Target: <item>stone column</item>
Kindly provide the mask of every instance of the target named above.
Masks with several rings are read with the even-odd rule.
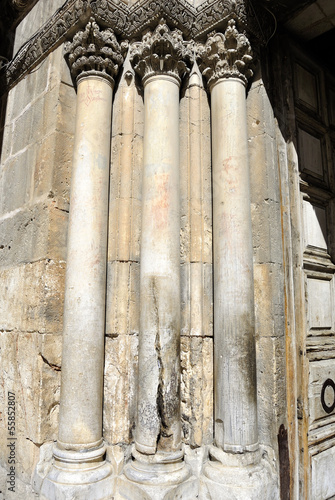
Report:
[[[257,413],[254,296],[252,231],[251,220],[246,102],[246,83],[252,72],[248,67],[252,59],[250,45],[246,36],[237,31],[234,20],[230,20],[224,34],[216,33],[209,35],[207,42],[199,51],[200,68],[208,81],[211,97],[213,192],[214,297],[214,353],[215,415],[215,446],[211,448],[210,455],[214,460],[206,466],[205,475],[219,483],[228,480],[219,464],[229,466],[244,466],[258,463],[260,459],[258,440]],[[248,495],[243,490],[241,498],[248,499]],[[230,478],[230,485],[235,480]]]
[[[76,491],[84,491],[87,498],[96,499],[104,498],[112,493],[111,466],[105,460],[106,449],[102,437],[102,407],[103,383],[107,237],[111,118],[114,78],[123,60],[120,47],[111,28],[101,32],[99,26],[91,19],[84,30],[77,33],[65,46],[65,55],[77,86],[77,105],[68,235],[68,248],[65,293],[62,367],[61,393],[58,440],[54,452],[54,466],[42,486],[42,493],[48,498],[57,498],[65,483],[68,492],[70,483],[73,495],[77,495]]]
[[[131,61],[135,70],[141,76],[144,89],[145,120],[144,125],[144,154],[142,204],[140,291],[140,308],[139,369],[137,422],[132,466],[125,471],[128,479],[141,483],[177,483],[189,474],[183,463],[183,452],[181,440],[180,403],[180,275],[179,142],[179,90],[181,78],[188,69],[183,61],[185,49],[181,33],[177,30],[171,32],[163,19],[154,32],[144,35],[142,41],[133,45],[131,52]]]

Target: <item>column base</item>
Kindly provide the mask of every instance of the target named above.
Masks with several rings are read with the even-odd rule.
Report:
[[[210,459],[204,466],[203,475],[200,481],[202,491],[207,493],[204,498],[226,500],[258,500],[263,498],[269,500],[279,500],[279,495],[278,484],[276,472],[274,466],[274,459],[269,457],[272,453],[265,450],[254,452],[248,452],[240,454],[227,453],[213,446],[209,448]]]
[[[162,485],[158,486],[142,485],[136,484],[130,481],[123,475],[117,481],[115,500],[163,500],[195,500],[199,491],[198,480],[193,476],[192,476],[180,485]],[[205,496],[204,498],[201,500],[205,500]]]
[[[184,452],[182,451],[174,453],[157,453],[154,455],[145,455],[137,451],[134,446],[132,453],[133,459],[131,463],[127,464],[124,471],[125,477],[130,481],[144,485],[157,486],[165,486],[176,485],[186,480],[190,475],[190,469],[183,460]]]
[[[33,486],[35,491],[39,493],[42,500],[71,500],[74,498],[77,500],[106,500],[113,497],[115,486],[115,479],[113,472],[112,465],[104,460],[92,460],[92,455],[97,454],[96,450],[88,452],[70,451],[65,452],[56,448],[54,451],[54,458],[48,462],[46,456],[42,456],[40,461],[36,468],[33,479]],[[64,456],[66,453],[66,461],[63,462],[59,460],[59,450]],[[85,462],[85,455],[87,455],[87,461]]]

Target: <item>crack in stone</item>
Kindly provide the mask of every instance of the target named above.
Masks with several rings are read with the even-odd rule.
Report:
[[[49,367],[55,371],[61,371],[61,367],[52,363],[50,363],[40,352],[39,354],[41,357],[44,363],[46,363]]]
[[[162,382],[162,370],[161,347],[160,343],[159,320],[159,313],[157,301],[157,295],[158,291],[156,290],[155,277],[152,280],[152,285],[153,301],[154,307],[156,328],[155,345],[155,349],[157,357],[158,375],[158,383],[157,390],[156,403],[157,415],[160,421],[160,428],[162,424],[162,396],[161,392],[162,390],[161,386]],[[161,433],[161,430],[156,437],[156,452],[157,449]]]
[[[29,437],[25,437],[27,438],[25,439],[29,441],[39,448],[43,445],[43,443],[39,443],[35,442],[31,439]]]
[[[160,333],[159,310],[157,301],[158,291],[155,283],[155,279],[153,279],[152,284],[153,297],[155,314],[156,320],[156,327],[155,348],[157,356],[158,373],[158,377],[157,394],[156,401],[157,415],[160,421],[160,430],[157,436],[156,443],[156,452],[161,437],[168,438],[172,436],[172,433],[168,433],[167,430],[169,427],[166,421],[166,403],[164,393],[165,395],[164,359],[163,361]]]

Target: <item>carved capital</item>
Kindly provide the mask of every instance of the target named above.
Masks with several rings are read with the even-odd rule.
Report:
[[[213,32],[208,35],[207,42],[203,45],[198,44],[196,57],[200,68],[210,87],[220,79],[225,78],[236,78],[240,79],[246,84],[253,73],[249,66],[252,61],[252,50],[248,38],[243,34],[238,32],[235,24],[235,20],[231,19],[224,34]]]
[[[177,79],[179,83],[184,75],[190,71],[185,61],[192,59],[192,53],[187,43],[183,39],[182,32],[177,29],[171,31],[162,18],[154,32],[148,31],[143,35],[141,42],[136,42],[131,46],[130,53],[130,61],[136,71],[142,79],[143,83],[151,76],[160,75],[167,75]]]
[[[113,31],[111,28],[101,31],[99,26],[92,17],[91,17],[84,30],[76,33],[73,38],[72,42],[67,42],[64,47],[64,54],[68,64],[74,81],[78,81],[79,78],[94,74],[102,76],[113,82],[121,65],[123,64],[127,43],[123,42],[120,46]]]

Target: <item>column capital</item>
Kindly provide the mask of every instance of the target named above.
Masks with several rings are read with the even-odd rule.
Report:
[[[148,31],[143,35],[141,42],[136,42],[131,46],[130,53],[130,60],[135,70],[142,79],[143,84],[150,77],[154,76],[165,75],[175,78],[180,83],[183,76],[190,71],[185,61],[192,59],[192,52],[189,47],[190,44],[184,41],[181,30],[175,29],[171,32],[164,19],[161,19],[154,32]]]
[[[236,78],[241,80],[246,84],[253,74],[250,65],[253,59],[251,46],[249,41],[245,34],[239,32],[236,26],[235,20],[231,18],[224,33],[216,32],[210,33],[205,44],[198,44],[196,51],[196,58],[203,75],[207,80],[209,88],[211,87],[221,79]]]
[[[127,42],[123,42],[119,44],[113,31],[110,27],[102,31],[95,20],[92,16],[84,29],[79,31],[74,35],[73,40],[65,43],[64,48],[64,55],[70,69],[73,80],[76,82],[81,78],[85,76],[94,75],[100,76],[105,78],[114,84],[114,79],[124,61],[124,57],[127,46]]]

